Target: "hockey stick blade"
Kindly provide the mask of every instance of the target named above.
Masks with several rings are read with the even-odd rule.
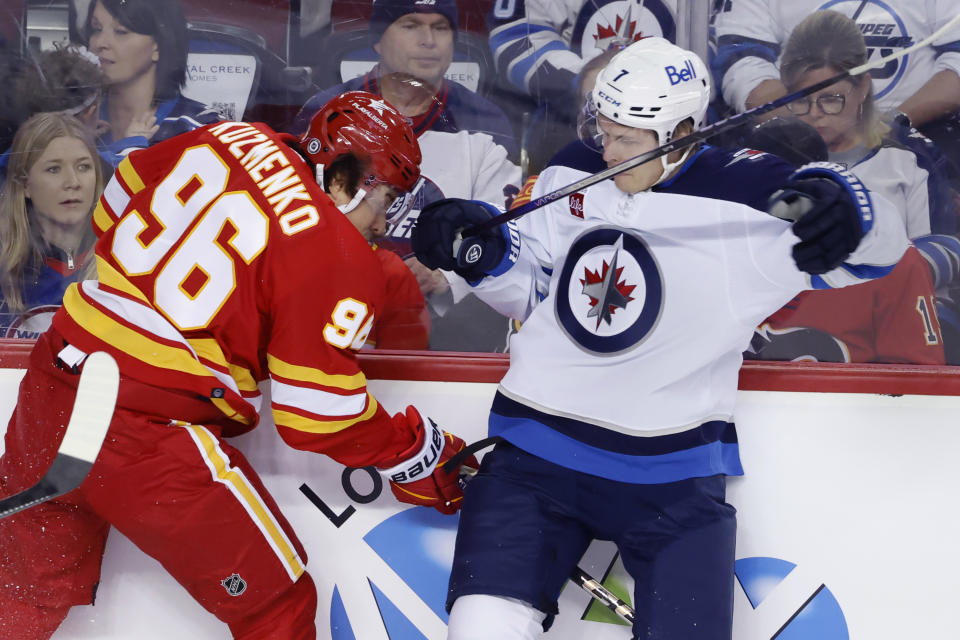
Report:
[[[657,158],[699,143],[715,135],[739,126],[753,117],[775,110],[799,99],[815,93],[835,83],[883,66],[928,45],[960,23],[960,13],[929,36],[911,46],[890,55],[840,73],[775,100],[716,122],[690,134],[668,142],[656,149],[649,151],[530,201],[514,209],[494,217],[480,224],[464,229],[461,236],[466,239],[485,230],[513,220],[562,198]],[[461,253],[469,249],[470,243],[465,242],[459,249]]]
[[[87,476],[99,453],[114,412],[119,384],[119,374],[116,362],[107,353],[98,352],[88,355],[84,363],[68,425],[53,463],[37,484],[22,492],[0,500],[0,518],[4,518],[71,491],[79,486]]]

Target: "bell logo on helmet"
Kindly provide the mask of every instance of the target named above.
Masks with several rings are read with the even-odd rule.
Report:
[[[684,68],[678,71],[676,67],[671,65],[665,67],[665,71],[672,86],[697,78],[696,70],[692,61],[687,59],[684,63]]]

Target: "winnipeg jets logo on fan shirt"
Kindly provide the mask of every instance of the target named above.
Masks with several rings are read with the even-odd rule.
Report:
[[[673,41],[675,37],[675,22],[671,11],[662,0],[595,0],[585,3],[576,20],[571,40],[571,49],[579,53],[585,59],[589,59],[614,46],[625,46],[644,37],[658,36]]]
[[[572,244],[559,277],[555,299],[555,312],[560,325],[569,338],[584,350],[597,355],[614,355],[634,348],[643,342],[656,326],[663,308],[663,281],[660,268],[644,240],[633,231],[611,226],[592,228],[580,235]]]
[[[867,49],[868,60],[874,60],[879,57],[888,56],[914,44],[914,37],[909,34],[904,20],[890,4],[879,0],[832,0],[823,4],[819,9],[828,9],[840,12],[849,17],[856,15],[856,22],[863,36]],[[904,74],[910,55],[902,59],[889,62],[884,67],[870,71],[876,98],[881,98],[891,91]]]

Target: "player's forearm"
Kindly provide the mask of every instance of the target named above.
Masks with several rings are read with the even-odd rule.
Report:
[[[960,77],[952,70],[942,70],[931,77],[929,81],[899,107],[899,111],[907,115],[914,126],[921,126],[949,114],[960,110]]]

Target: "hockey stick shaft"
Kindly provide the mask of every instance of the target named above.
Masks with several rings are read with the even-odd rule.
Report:
[[[87,476],[99,453],[114,412],[119,384],[119,375],[116,363],[107,353],[98,352],[88,356],[84,363],[68,425],[53,462],[48,470],[37,484],[15,495],[0,499],[0,518],[4,518],[71,491],[79,486]]]
[[[514,209],[494,217],[480,224],[465,229],[462,233],[463,238],[468,238],[488,229],[515,219],[567,196],[652,160],[699,143],[715,135],[739,126],[756,116],[775,110],[797,100],[815,93],[838,82],[860,75],[872,69],[883,67],[890,62],[902,58],[923,47],[927,46],[960,23],[960,13],[929,36],[911,46],[889,55],[842,72],[770,102],[716,122],[690,134],[670,141],[656,149],[649,151],[530,201]]]

